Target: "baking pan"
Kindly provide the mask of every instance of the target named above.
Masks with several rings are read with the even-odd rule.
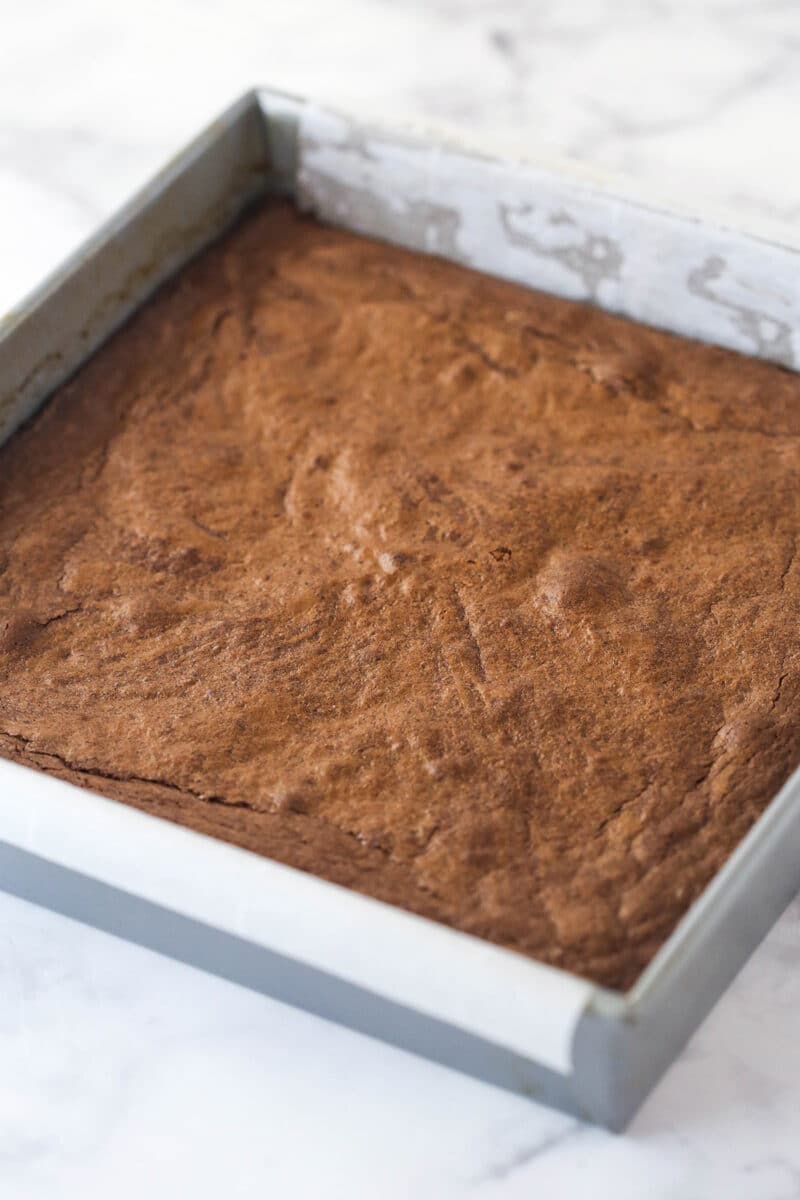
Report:
[[[615,991],[11,763],[0,761],[0,884],[5,890],[463,1071],[617,1130],[621,1128],[800,886],[800,774],[793,775],[628,993]],[[323,219],[563,296],[584,300],[654,325],[800,369],[800,246],[734,231],[720,221],[675,211],[574,166],[535,164],[468,151],[452,140],[388,131],[287,96],[263,91],[249,93],[225,113],[0,326],[0,443],[150,294],[262,193],[282,192]]]

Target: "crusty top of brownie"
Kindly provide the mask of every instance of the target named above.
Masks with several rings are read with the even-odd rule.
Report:
[[[632,982],[798,761],[797,535],[800,528],[800,380],[784,371],[314,223],[282,203],[266,204],[159,293],[0,453],[0,752],[146,809],[613,986]]]

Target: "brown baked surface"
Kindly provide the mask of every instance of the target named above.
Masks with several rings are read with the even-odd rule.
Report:
[[[800,379],[781,370],[320,225],[279,203],[261,209],[166,287],[0,454],[0,752],[107,795],[616,987],[630,984],[768,802],[800,757],[798,674]]]

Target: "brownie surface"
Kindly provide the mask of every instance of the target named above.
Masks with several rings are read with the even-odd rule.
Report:
[[[800,379],[782,370],[318,224],[278,202],[261,207],[163,289],[0,452],[0,754],[612,986],[631,984],[800,759],[798,670]]]

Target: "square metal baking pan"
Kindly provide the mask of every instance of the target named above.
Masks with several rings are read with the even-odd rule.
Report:
[[[17,765],[0,760],[0,888],[476,1076],[620,1130],[800,886],[800,773],[790,779],[630,991],[619,993]],[[263,193],[282,193],[328,221],[560,295],[585,300],[642,321],[800,369],[799,247],[733,231],[720,223],[673,211],[575,167],[535,165],[470,152],[451,141],[388,131],[284,95],[261,90],[242,97],[0,326],[0,444],[159,286]]]

